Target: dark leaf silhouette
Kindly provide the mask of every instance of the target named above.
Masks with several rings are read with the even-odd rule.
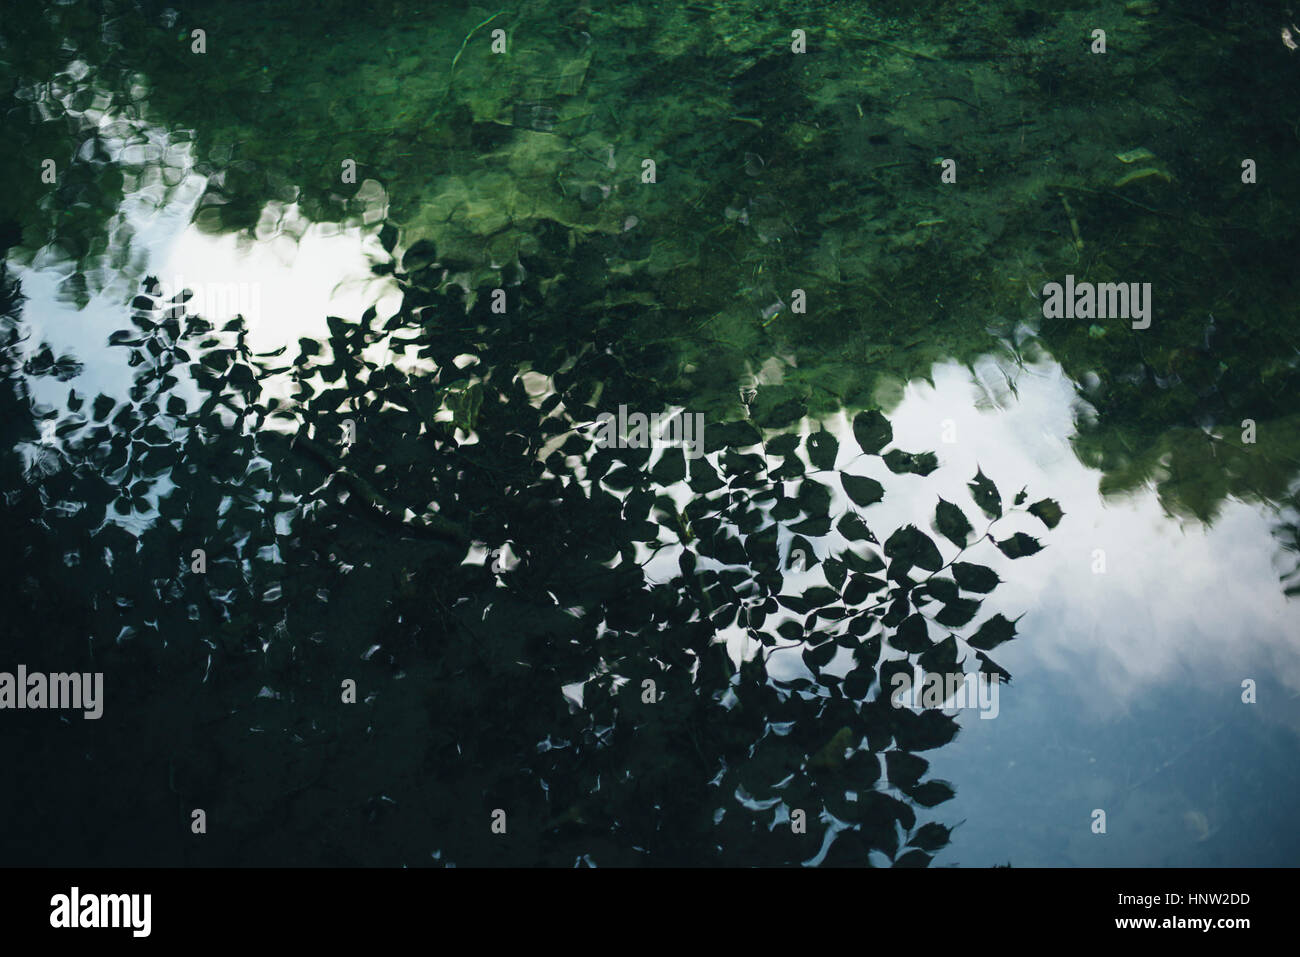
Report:
[[[850,576],[848,585],[844,588],[843,599],[848,605],[856,605],[865,602],[871,595],[883,590],[887,587],[887,582],[877,577],[854,573]]]
[[[692,491],[702,495],[707,494],[723,487],[724,484],[713,465],[706,458],[690,459],[688,467],[690,477],[688,483]]]
[[[905,569],[915,566],[930,571],[936,571],[942,566],[943,562],[940,552],[931,539],[913,525],[907,525],[893,533],[884,545],[885,555]]]
[[[914,474],[923,476],[928,475],[939,467],[936,455],[932,452],[916,453],[909,453],[896,449],[884,454],[883,459],[890,471],[896,474]]]
[[[871,478],[846,474],[841,474],[841,481],[845,492],[853,503],[860,507],[868,506],[880,501],[884,495],[884,488],[879,482]]]
[[[829,470],[834,468],[838,450],[838,442],[830,432],[823,430],[809,434],[806,445],[810,461],[814,468],[821,470]]]
[[[939,711],[929,710],[923,711],[918,714],[904,709],[894,709],[892,727],[894,738],[900,748],[909,751],[923,751],[941,747],[953,739],[959,731],[959,725]]]
[[[1044,499],[1030,505],[1028,511],[1040,519],[1048,529],[1054,529],[1064,515],[1058,503],[1052,499]]]
[[[950,674],[959,670],[960,652],[955,637],[951,635],[935,644],[919,656],[918,663],[927,671],[942,675]]]
[[[940,780],[932,780],[917,786],[911,790],[910,795],[917,803],[924,807],[934,807],[950,799],[955,796],[955,789],[948,782]]]
[[[796,535],[791,541],[788,553],[790,567],[800,567],[804,569],[811,568],[819,562],[815,550],[809,541],[801,535]]]
[[[981,565],[963,562],[955,562],[952,566],[952,571],[957,584],[964,590],[980,593],[987,593],[992,591],[1001,580],[993,570]]]
[[[960,597],[960,591],[956,582],[952,579],[939,576],[931,576],[915,589],[912,594],[913,600],[919,604],[932,599],[944,603],[950,603],[958,601]]]
[[[677,449],[666,449],[651,471],[651,476],[656,484],[663,486],[671,485],[684,479],[686,475],[686,457]]]
[[[923,851],[916,849],[905,852],[897,857],[893,866],[897,868],[923,868],[928,867],[933,858],[928,854]]]
[[[829,663],[836,653],[836,645],[832,642],[827,641],[818,646],[807,648],[802,655],[804,662],[814,672]]]
[[[924,825],[919,829],[907,846],[920,848],[926,851],[935,852],[948,844],[951,833],[950,829],[941,824],[932,822]]]
[[[707,425],[705,429],[705,452],[713,452],[725,447],[745,448],[761,443],[761,436],[751,423],[743,421]]]
[[[1008,557],[1014,559],[1034,554],[1042,549],[1042,545],[1034,537],[1019,532],[1006,539],[996,542],[997,548]]]
[[[932,643],[928,635],[928,630],[924,616],[918,613],[906,617],[888,640],[893,647],[909,653],[918,653],[926,651],[931,647]]]
[[[970,637],[967,642],[972,648],[988,651],[1009,640],[1015,636],[1015,623],[998,613],[980,625],[975,634]]]
[[[1002,513],[1002,508],[1000,495],[995,485],[986,477],[982,471],[977,469],[977,476],[968,484],[975,502],[989,518],[994,519],[1001,517]]]
[[[906,792],[916,784],[929,767],[929,762],[922,758],[906,752],[896,750],[892,750],[885,753],[887,778],[891,784]]]
[[[869,410],[858,414],[853,421],[853,433],[858,444],[866,454],[877,454],[893,440],[892,428],[887,420],[878,410]]]
[[[959,548],[965,548],[970,533],[973,529],[960,508],[940,498],[936,510],[936,527],[941,534]]]
[[[980,604],[979,600],[960,598],[945,605],[935,617],[936,622],[946,627],[957,628],[968,623],[979,610]]]
[[[878,545],[878,540],[862,518],[856,514],[850,513],[842,517],[836,526],[842,535],[851,541],[866,541]],[[874,570],[871,568],[863,568],[867,571]]]
[[[751,420],[708,424],[703,457],[634,443],[601,448],[591,426],[601,411],[680,408],[674,353],[633,336],[635,311],[614,318],[596,281],[609,248],[559,229],[505,284],[511,309],[522,303],[529,321],[488,313],[489,291],[443,281],[446,268],[431,245],[408,249],[389,273],[405,296],[395,315],[328,320],[329,341],[252,355],[242,322],[222,330],[185,313],[155,324],[166,304],[149,296],[119,344],[140,357],[130,399],[99,396],[81,413],[105,424],[59,422],[85,449],[75,466],[26,488],[31,518],[7,520],[33,541],[90,541],[75,568],[51,547],[45,581],[72,575],[79,591],[122,598],[61,615],[43,614],[69,650],[96,634],[95,655],[127,655],[148,641],[150,680],[171,688],[205,675],[209,686],[177,724],[153,729],[165,746],[159,766],[193,749],[187,728],[210,728],[231,767],[285,766],[284,794],[273,799],[232,775],[231,807],[259,807],[304,795],[338,821],[365,808],[369,861],[390,862],[388,847],[410,846],[457,864],[569,864],[584,853],[603,864],[799,864],[812,859],[837,821],[826,862],[865,863],[873,850],[902,866],[926,866],[948,832],[917,828],[916,811],[951,799],[953,786],[923,779],[929,764],[916,753],[941,747],[959,733],[959,720],[934,710],[892,706],[893,676],[956,668],[964,647],[939,629],[965,625],[997,580],[983,565],[956,562],[949,577],[935,539],[915,526],[880,528],[885,546],[856,511],[831,516],[838,443],[827,431],[810,434],[804,446],[815,475],[805,475],[798,433],[760,436],[761,417],[801,416],[809,399],[795,389],[760,388]],[[330,730],[328,746],[341,791],[326,790],[291,757],[327,746],[316,727],[246,710],[308,700],[348,667],[385,702],[400,675],[420,706],[369,708],[361,725]],[[396,808],[360,789],[371,740],[420,740],[418,764],[433,769]],[[920,481],[838,475],[853,507],[873,506],[899,486],[924,495]],[[537,838],[500,843],[465,817],[485,802],[511,808],[512,831]],[[955,547],[984,547],[957,506],[939,501],[935,526]],[[854,417],[855,442],[877,455],[894,439],[887,419],[874,410]],[[927,474],[935,456],[888,452],[890,473]],[[65,520],[39,502],[67,498],[56,482],[76,483],[82,512]],[[161,367],[183,352],[199,393],[198,401]],[[211,789],[177,766],[173,790],[187,799]],[[518,370],[531,368],[555,387],[542,397],[522,387]],[[195,542],[210,549],[204,576],[184,573]],[[238,826],[274,844],[269,824],[250,814]],[[30,409],[11,394],[10,417],[37,430]],[[996,645],[995,617],[971,639],[971,648]],[[808,812],[808,834],[794,834],[786,816],[795,807]],[[421,358],[415,365],[375,361],[384,352]],[[267,384],[275,375],[290,380],[291,402]],[[293,833],[279,846],[316,848],[312,838]],[[379,245],[398,251],[400,236],[386,227]],[[902,852],[900,833],[923,837]]]
[[[847,565],[841,560],[834,558],[827,558],[822,564],[823,572],[832,588],[838,590],[843,589],[848,570]]]

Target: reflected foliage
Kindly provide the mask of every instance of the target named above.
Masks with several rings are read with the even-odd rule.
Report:
[[[891,707],[892,675],[972,669],[1009,677],[989,655],[1015,636],[1015,623],[981,609],[1000,581],[981,554],[1032,555],[1039,539],[1006,524],[1013,513],[1047,531],[1061,516],[1052,500],[1005,499],[982,471],[970,481],[970,502],[935,501],[933,529],[880,527],[871,510],[887,495],[923,496],[934,453],[897,449],[888,419],[876,410],[856,414],[850,438],[760,428],[748,417],[708,421],[702,458],[675,448],[601,447],[592,427],[601,412],[669,409],[674,398],[645,373],[663,358],[621,335],[636,308],[577,327],[561,304],[573,295],[558,258],[530,257],[501,277],[509,311],[493,314],[488,286],[466,295],[428,245],[387,263],[404,291],[397,313],[329,320],[329,340],[254,355],[241,319],[217,327],[147,281],[113,343],[137,370],[129,399],[72,395],[56,441],[41,446],[23,395],[5,394],[28,442],[9,454],[14,577],[5,576],[9,640],[33,661],[92,661],[113,694],[93,750],[99,800],[120,802],[119,827],[138,850],[100,844],[90,855],[216,863],[796,865],[800,863],[926,865],[949,844],[950,824],[930,819],[956,785],[930,776],[926,755],[958,734],[958,720],[939,711]],[[204,807],[225,837],[194,843],[186,827],[189,807]],[[46,764],[59,769],[62,753],[35,724],[14,748],[47,747]],[[357,682],[357,704],[339,703],[344,680]],[[506,811],[507,834],[490,833],[493,810]],[[806,814],[807,834],[790,827],[790,812]],[[117,775],[128,748],[135,778]],[[10,795],[10,813],[38,814]]]

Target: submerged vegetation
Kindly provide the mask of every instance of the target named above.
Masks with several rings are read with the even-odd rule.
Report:
[[[210,178],[194,218],[201,228],[271,237],[285,229],[288,203],[312,221],[389,222],[406,249],[433,240],[456,281],[471,289],[548,247],[582,249],[563,269],[573,322],[625,314],[629,334],[658,339],[664,358],[642,371],[701,408],[734,415],[737,387],[778,384],[814,415],[885,402],[937,360],[1044,349],[1087,389],[1078,451],[1119,492],[1155,480],[1170,510],[1211,520],[1224,495],[1276,499],[1297,467],[1297,347],[1285,318],[1296,242],[1294,179],[1283,172],[1298,135],[1285,105],[1296,71],[1264,4],[1091,5],[1081,10],[1012,3],[915,11],[854,3],[636,6],[531,2],[452,16],[400,1],[364,18],[352,4],[322,2],[306,20],[288,3],[188,3],[79,2],[6,22],[0,72],[13,89],[5,180],[35,184],[41,157],[57,163],[58,184],[0,196],[13,258],[62,252],[82,267],[67,276],[67,294],[83,300],[133,260],[128,230],[107,225],[127,189],[164,201],[189,165]],[[1043,284],[1070,273],[1098,282],[1144,280],[1155,285],[1155,323],[1142,334],[1077,321],[1043,322],[1037,297]],[[807,31],[807,53],[792,54],[791,30]],[[1089,50],[1094,28],[1106,29],[1107,53]],[[1243,419],[1259,424],[1252,448],[1240,440]],[[1259,182],[1242,183],[1242,160],[1257,162]],[[956,183],[941,182],[941,159],[955,161]],[[806,313],[792,311],[793,290],[804,290]],[[656,182],[643,182],[645,159],[655,162]]]

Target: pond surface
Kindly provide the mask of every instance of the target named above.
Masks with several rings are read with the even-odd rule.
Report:
[[[4,841],[7,861],[28,864],[1103,866],[1291,866],[1300,852],[1300,579],[1300,326],[1293,301],[1297,70],[1277,5],[1025,5],[689,4],[671,8],[538,1],[448,13],[397,0],[362,18],[350,6],[70,1],[0,25],[9,190],[1,199],[7,561],[0,672],[104,674],[103,717],[0,691],[4,757],[26,772],[3,806],[28,826]],[[1056,319],[1044,301],[1066,281],[1150,285],[1151,323],[1131,314]],[[992,684],[994,709],[891,702],[897,675],[966,675]],[[702,446],[636,433],[636,415],[700,416]],[[627,425],[611,444],[601,415]]]

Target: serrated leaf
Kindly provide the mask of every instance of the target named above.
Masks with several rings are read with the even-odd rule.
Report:
[[[969,534],[974,530],[960,508],[940,497],[936,510],[936,527],[941,534],[959,548],[966,548]]]
[[[884,493],[883,486],[877,481],[868,477],[857,476],[841,473],[841,479],[842,485],[846,494],[854,504],[860,507],[868,506],[882,500]]]
[[[907,567],[915,566],[930,571],[937,571],[944,563],[937,547],[928,536],[913,525],[908,525],[895,531],[885,543],[884,550],[887,557],[894,561],[903,563]]]
[[[795,497],[800,507],[807,515],[817,517],[829,515],[831,500],[831,493],[829,487],[811,478],[807,478],[801,482]]]
[[[1048,529],[1054,529],[1064,515],[1058,503],[1053,499],[1044,499],[1030,505],[1028,511],[1041,520]]]
[[[942,675],[952,674],[959,670],[959,658],[960,650],[953,635],[949,636],[918,656],[918,664],[927,671]]]
[[[847,604],[854,605],[862,603],[871,595],[882,590],[887,586],[887,582],[877,577],[854,573],[850,578],[848,586],[844,589],[843,598]]]
[[[960,627],[968,623],[978,611],[981,603],[974,599],[960,598],[955,601],[946,604],[935,617],[935,621],[945,627],[954,628]]]
[[[984,622],[966,642],[970,647],[980,650],[987,651],[992,649],[1016,636],[1015,623],[999,613]]]
[[[949,800],[955,796],[955,790],[949,782],[935,779],[917,786],[908,794],[917,804],[929,808]]]
[[[840,533],[850,541],[867,541],[878,545],[878,540],[862,518],[854,513],[848,513],[840,519],[836,526]]]
[[[996,519],[1002,516],[1002,507],[1000,495],[994,483],[985,476],[981,470],[977,469],[977,476],[968,484],[974,500],[984,513],[992,519]]]
[[[932,822],[921,826],[907,846],[920,848],[925,851],[937,851],[948,844],[951,832],[949,828],[936,822]]]
[[[980,593],[987,593],[992,591],[1001,580],[997,574],[990,568],[973,563],[955,562],[952,567],[952,573],[957,583],[963,590]]]
[[[797,447],[799,437],[797,433],[782,433],[767,441],[766,448],[769,455],[775,455],[788,456],[794,453]]]
[[[892,441],[893,436],[891,424],[878,410],[870,410],[858,414],[853,420],[853,430],[855,439],[864,452],[871,454],[877,454]]]
[[[838,600],[840,596],[836,590],[826,586],[813,586],[805,589],[802,597],[810,603],[810,607],[823,606]]]
[[[1042,545],[1034,537],[1018,532],[1009,538],[995,543],[999,550],[1008,557],[1014,559],[1034,554],[1042,549]]]
[[[923,652],[929,649],[931,645],[925,618],[919,612],[906,617],[898,627],[893,635],[888,637],[889,644],[893,647],[910,654]]]
[[[834,468],[838,450],[838,442],[832,434],[823,430],[808,435],[806,442],[806,448],[810,462],[816,470],[830,470]]]
[[[913,592],[914,601],[926,597],[931,598],[946,604],[956,601],[960,598],[959,588],[954,580],[937,576],[931,576]]]

